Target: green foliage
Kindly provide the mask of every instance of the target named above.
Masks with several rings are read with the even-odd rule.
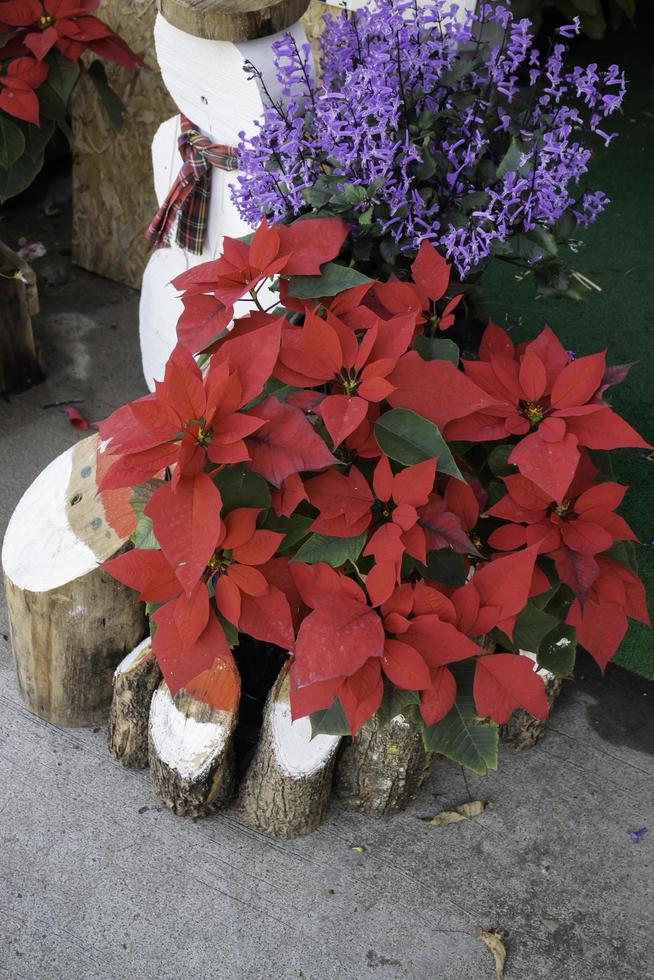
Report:
[[[475,666],[473,661],[464,661],[449,666],[456,678],[458,692],[456,704],[442,721],[432,726],[424,726],[423,736],[424,744],[428,751],[436,752],[472,770],[480,775],[485,775],[489,769],[496,770],[498,762],[498,728],[496,724],[482,721],[477,714],[474,702],[472,686]]]
[[[460,356],[460,352],[459,348],[455,342],[451,340],[442,338],[434,338],[423,335],[416,337],[413,346],[423,359],[427,361],[436,360],[448,360],[458,366]]]
[[[408,409],[399,408],[388,411],[374,424],[375,437],[380,448],[392,459],[406,466],[411,466],[438,457],[438,470],[459,479],[462,477],[449,448],[437,426]]]
[[[101,61],[95,59],[88,68],[88,74],[95,86],[106,112],[110,125],[116,132],[122,128],[124,121],[124,116],[127,110],[121,99],[108,83],[105,67]]]
[[[321,276],[295,276],[290,278],[289,294],[299,299],[316,298],[327,296],[333,296],[345,290],[370,281],[368,277],[350,267],[329,262],[322,265]]]
[[[343,538],[330,536],[322,534],[312,534],[299,549],[295,554],[293,560],[311,564],[325,562],[335,568],[339,568],[348,561],[356,562],[367,540],[366,532],[354,538]]]
[[[315,712],[310,715],[312,738],[319,734],[346,736],[351,734],[350,728],[338,698],[336,698],[330,708],[321,711]]]

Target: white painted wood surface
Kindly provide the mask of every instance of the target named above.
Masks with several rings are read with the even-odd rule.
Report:
[[[248,80],[244,64],[249,60],[263,73],[266,85],[274,98],[281,94],[274,74],[271,44],[279,35],[236,44],[194,37],[172,26],[159,14],[155,26],[155,46],[163,80],[180,110],[213,142],[236,146],[241,130],[251,135],[264,107],[263,94],[257,82]],[[201,255],[192,255],[175,245],[154,251],[143,276],[139,316],[143,369],[147,384],[153,391],[154,379],[162,379],[165,362],[176,341],[176,325],[183,308],[170,281],[190,267],[217,257],[220,253],[224,236],[241,237],[252,230],[241,218],[230,198],[230,188],[238,174],[214,169],[205,248]],[[161,125],[154,138],[152,151],[155,190],[159,205],[163,202],[179,171],[182,162],[178,149],[179,117],[173,117]],[[290,29],[300,46],[307,40],[299,22]],[[248,304],[239,304],[236,311],[250,309]]]
[[[307,716],[292,722],[289,701],[282,700],[276,702],[273,707],[271,724],[274,756],[280,768],[292,777],[298,779],[305,778],[322,769],[333,756],[340,741],[340,736],[320,735],[311,738],[311,722]]]
[[[178,774],[181,779],[195,781],[202,779],[223,753],[230,728],[220,721],[202,722],[179,710],[166,685],[161,685],[154,694],[151,702],[149,726],[152,745],[160,759]]]

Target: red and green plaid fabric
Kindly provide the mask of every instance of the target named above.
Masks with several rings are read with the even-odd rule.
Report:
[[[180,114],[181,131],[178,140],[179,151],[184,161],[178,175],[165,200],[146,231],[146,237],[158,247],[167,247],[175,241],[181,248],[194,254],[201,254],[204,246],[211,189],[211,175],[213,167],[227,171],[236,170],[238,165],[236,149],[227,146],[211,143],[209,139],[203,136],[184,115]]]

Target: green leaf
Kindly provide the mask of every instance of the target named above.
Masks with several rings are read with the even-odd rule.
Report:
[[[523,649],[530,652],[538,653],[544,637],[559,625],[559,619],[540,608],[530,599],[525,607],[516,618],[513,634],[513,649]]]
[[[320,562],[324,562],[335,568],[340,568],[348,560],[356,562],[359,557],[367,539],[366,532],[354,538],[343,538],[318,534],[312,534],[296,553],[292,560],[312,564]]]
[[[55,120],[42,118],[39,126],[34,125],[24,122],[21,123],[25,144],[25,154],[32,160],[37,159],[44,151],[46,146],[54,134],[56,126]]]
[[[111,126],[116,132],[122,128],[125,114],[127,110],[121,99],[108,83],[105,67],[101,61],[95,59],[88,68],[88,73],[95,86],[106,111]]]
[[[443,720],[435,725],[424,727],[423,738],[425,746],[428,751],[436,752],[472,770],[480,775],[485,775],[489,769],[493,770],[497,769],[498,755],[498,726],[493,723],[484,722],[479,719],[474,702],[472,689],[475,666],[475,661],[464,661],[457,664],[449,665],[457,680],[457,700],[453,708]]]
[[[461,481],[463,478],[445,441],[437,426],[410,410],[398,408],[385,413],[377,421],[374,428],[376,441],[384,453],[394,460],[408,466],[438,457],[438,471],[455,477]]]
[[[458,366],[460,354],[459,348],[454,341],[447,339],[433,338],[422,335],[416,338],[413,345],[414,349],[419,353],[422,359],[427,361],[436,360],[448,360]]]
[[[36,160],[23,155],[9,168],[0,168],[0,204],[20,193],[31,185],[43,166],[44,157],[42,153]]]
[[[264,478],[246,469],[244,465],[238,464],[224,469],[216,476],[214,481],[221,494],[223,505],[223,515],[239,507],[258,508],[265,509],[269,507],[271,502],[270,490]]]
[[[543,638],[537,656],[539,667],[545,668],[559,677],[567,677],[572,675],[575,666],[577,641],[575,628],[564,623],[559,623],[554,629]]]
[[[266,529],[285,534],[285,536],[278,549],[278,554],[288,554],[309,534],[309,528],[315,519],[296,513],[289,517],[278,516],[271,511],[262,526]]]
[[[61,123],[66,121],[67,112],[67,108],[53,88],[47,82],[39,87],[38,94],[41,119],[46,118]]]
[[[465,584],[467,575],[465,562],[463,556],[447,548],[430,551],[427,556],[426,577],[430,580],[451,588],[457,588]]]
[[[56,56],[49,64],[49,69],[47,79],[49,85],[61,100],[66,107],[67,105],[73,88],[79,76],[80,71],[78,63],[67,58],[59,56]]]
[[[612,545],[603,555],[614,559],[635,573],[638,573],[638,564],[636,548],[633,541],[615,541]]]
[[[310,717],[312,733],[312,737],[322,734],[331,735],[350,735],[351,731],[349,725],[338,698],[336,698],[330,708],[317,712],[312,713]]]
[[[25,139],[21,128],[4,114],[0,114],[0,167],[7,170],[18,160],[25,150]]]
[[[513,135],[509,148],[498,165],[496,175],[498,180],[502,179],[507,173],[518,170],[520,166],[520,159],[525,152],[525,146]]]
[[[501,444],[493,448],[488,457],[488,464],[493,474],[498,477],[505,476],[517,473],[517,466],[508,463],[508,459],[514,447],[508,444]]]
[[[389,723],[392,719],[405,712],[410,705],[418,705],[420,700],[419,692],[414,691],[400,690],[391,684],[387,684],[382,702],[375,716],[378,726],[382,728]]]
[[[333,296],[351,288],[373,280],[349,267],[338,265],[332,262],[323,264],[320,276],[294,276],[289,278],[289,295],[298,298],[319,298],[325,296]]]

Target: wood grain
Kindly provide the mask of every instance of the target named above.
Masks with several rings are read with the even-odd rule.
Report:
[[[284,30],[301,18],[309,4],[308,0],[218,0],[157,0],[159,10],[169,23],[192,35],[213,40],[240,42],[268,36]]]
[[[164,86],[156,63],[152,34],[156,11],[155,0],[102,0],[98,15],[145,59],[150,69],[133,71],[105,62],[109,81],[127,108],[123,128],[117,133],[111,127],[91,79],[83,75],[72,96],[72,115],[75,140],[73,152],[73,231],[72,254],[74,263],[95,273],[138,289],[151,247],[143,235],[157,208],[152,182],[150,146],[156,129],[163,120],[177,111]]]

